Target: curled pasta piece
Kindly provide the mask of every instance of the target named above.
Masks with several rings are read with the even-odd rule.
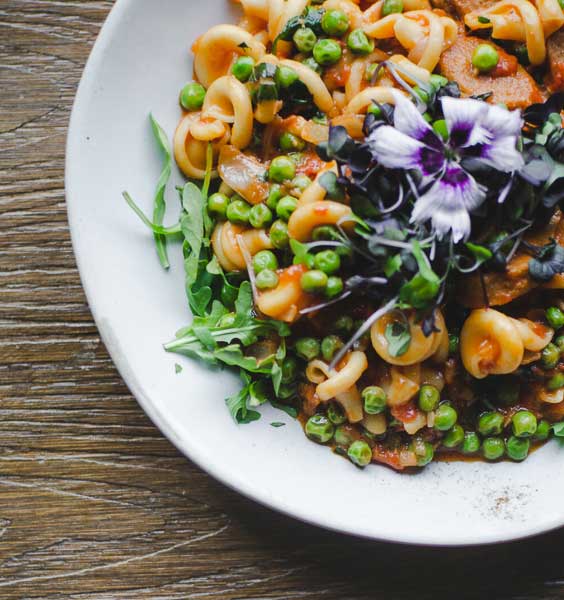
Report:
[[[351,229],[354,224],[350,221],[346,221],[347,217],[351,217],[352,212],[349,206],[332,201],[316,201],[299,205],[297,209],[292,213],[288,223],[288,231],[290,237],[302,242],[308,241],[311,237],[313,230],[317,227],[323,225],[336,225],[340,222],[345,229]]]
[[[472,30],[487,29],[491,28],[492,37],[497,39],[517,41],[526,43],[529,61],[533,65],[539,65],[543,63],[546,57],[546,48],[545,37],[546,33],[541,18],[541,13],[532,3],[525,0],[500,0],[487,9],[474,11],[467,14],[464,20],[466,25]],[[564,24],[564,12],[552,3],[539,2],[539,6],[545,15],[552,15],[547,21],[547,29],[553,32],[553,27],[559,22],[557,29]],[[553,16],[557,14],[557,7],[560,13],[559,18],[553,21]]]
[[[268,0],[268,29],[271,42],[277,37],[291,18],[301,15],[304,11],[310,0]]]
[[[255,17],[267,22],[269,15],[269,0],[235,0],[241,4],[245,15]]]
[[[309,298],[303,291],[300,284],[300,278],[307,269],[304,265],[293,265],[285,269],[278,271],[279,278],[279,282],[276,288],[258,293],[257,306],[262,313],[268,316],[282,321],[291,322],[295,321],[299,314],[299,310],[308,304]]]
[[[442,52],[449,48],[456,38],[458,29],[455,21],[449,17],[441,16],[429,10],[417,10],[408,12],[391,14],[371,24],[365,26],[365,30],[368,35],[377,39],[383,39],[395,37],[402,46],[409,52],[408,58],[419,66],[431,72],[434,70],[440,59]]]
[[[278,113],[281,109],[283,104],[282,101],[276,100],[269,100],[260,102],[255,110],[254,117],[259,123],[263,124],[267,124],[272,122],[276,117]]]
[[[328,364],[318,359],[314,359],[308,363],[305,373],[307,379],[311,382],[317,384],[321,383],[327,379],[330,375],[330,370]]]
[[[415,418],[409,421],[405,421],[403,424],[404,429],[409,435],[413,435],[428,425],[428,415],[418,410],[416,414]]]
[[[264,176],[266,169],[264,165],[254,156],[245,154],[231,145],[226,145],[221,148],[218,163],[218,171],[224,183],[240,195],[251,204],[257,204],[262,202],[267,198],[269,190],[269,185]]]
[[[391,104],[395,104],[395,98],[394,94],[399,93],[391,87],[376,86],[374,87],[368,87],[352,98],[345,109],[345,113],[352,114],[356,114],[365,113],[367,109],[371,106],[373,102],[377,102],[381,104],[387,103]]]
[[[176,161],[180,169],[187,177],[202,180],[205,176],[207,149],[207,141],[203,140],[209,138],[215,124],[210,128],[202,121],[200,113],[187,113],[180,121],[175,132],[173,142],[173,148]],[[224,128],[224,136],[212,143],[212,147],[214,159],[214,163],[221,148],[228,143],[230,135],[228,129]],[[217,170],[212,170],[212,177],[217,177]],[[200,139],[195,138],[192,131],[199,135]]]
[[[416,315],[412,312],[408,316],[408,322],[411,339],[407,352],[399,356],[392,356],[389,352],[389,346],[386,336],[386,330],[389,325],[395,322],[404,323],[399,312],[390,312],[382,317],[371,326],[371,340],[375,351],[383,360],[390,364],[404,366],[420,363],[434,355],[439,348],[447,331],[445,322],[441,312],[437,310],[435,324],[437,331],[425,336],[421,326],[415,322]]]
[[[245,259],[238,242],[238,235],[242,239],[248,252],[252,256],[261,250],[272,248],[270,238],[264,229],[246,229],[241,226],[235,225],[229,222],[225,222],[217,225],[214,230],[211,239],[214,253],[223,269],[230,272],[235,271],[244,270],[246,267]]]
[[[331,372],[327,380],[317,385],[316,393],[323,402],[327,401],[348,390],[358,381],[368,366],[368,362],[365,353],[358,351],[353,351],[346,357],[346,363],[340,370]]]
[[[211,117],[226,123],[232,123],[231,138],[231,144],[237,148],[242,149],[249,145],[252,138],[253,124],[253,109],[249,93],[246,87],[233,76],[223,76],[214,81],[208,89],[202,109],[202,116]]]
[[[556,390],[550,391],[542,387],[537,394],[538,399],[543,403],[552,404],[561,404],[564,400],[564,387]]]
[[[407,403],[416,395],[420,388],[420,379],[421,373],[419,364],[402,367],[394,366],[390,368],[390,381],[382,383],[387,395],[387,402],[388,406],[393,407],[401,406]]]
[[[554,335],[554,331],[541,323],[536,322],[523,318],[518,319],[513,319],[513,324],[517,329],[521,338],[526,351],[534,352],[538,352],[544,349],[551,341]]]
[[[323,201],[325,198],[327,193],[325,189],[320,185],[319,180],[325,173],[330,172],[337,174],[337,168],[335,160],[326,164],[319,172],[316,176],[315,180],[304,190],[299,198],[299,205],[303,205]]]
[[[335,400],[340,404],[344,411],[349,422],[354,423],[361,421],[363,418],[363,413],[361,396],[356,385],[354,385],[347,390],[336,395]]]
[[[255,61],[259,61],[266,51],[264,45],[257,41],[253,35],[241,28],[233,25],[218,25],[208,30],[205,34],[198,39],[193,48],[195,56],[194,63],[194,69],[197,78],[203,86],[207,88],[217,79],[227,74],[234,60],[241,55],[251,56]]]
[[[431,73],[426,69],[420,67],[403,55],[396,54],[389,58],[390,62],[394,63],[400,67],[400,74],[405,81],[413,85],[417,85],[421,81],[428,83],[430,81]]]
[[[385,0],[379,0],[372,4],[363,14],[363,21],[364,25],[370,25],[382,18],[382,8]],[[403,12],[406,12],[418,10],[427,10],[432,8],[428,0],[404,0],[403,5]]]
[[[297,73],[300,80],[306,87],[311,95],[316,106],[330,117],[335,116],[337,112],[333,99],[325,84],[319,75],[307,66],[296,61],[284,59],[279,64],[293,69]]]

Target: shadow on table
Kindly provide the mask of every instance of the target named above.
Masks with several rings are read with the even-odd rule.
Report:
[[[284,560],[285,568],[295,568],[302,571],[301,580],[320,590],[328,590],[343,600],[362,600],[370,598],[397,600],[416,598],[422,600],[444,598],[455,600],[479,598],[483,600],[564,598],[564,529],[516,542],[484,546],[461,548],[442,548],[373,542],[327,531],[305,524],[245,500],[229,510],[256,540],[266,557],[271,556],[273,560]]]

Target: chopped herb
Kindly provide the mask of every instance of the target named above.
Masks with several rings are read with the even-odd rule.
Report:
[[[175,364],[175,373],[178,374],[182,372],[183,368],[180,364],[176,363]]]
[[[273,427],[278,428],[286,425],[286,423],[280,422],[272,422],[269,424]]]
[[[385,331],[385,337],[388,343],[388,351],[391,356],[395,357],[399,357],[405,354],[408,350],[411,343],[411,336],[408,324],[401,322],[395,321],[388,324]]]

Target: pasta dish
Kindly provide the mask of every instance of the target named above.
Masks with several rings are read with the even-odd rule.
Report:
[[[125,192],[123,197],[151,231],[161,266],[169,268],[168,245],[182,243],[187,297],[193,319],[164,349],[239,372],[242,389],[225,402],[237,424],[256,421],[265,402],[299,419],[308,438],[333,449],[361,468],[374,461],[398,470],[423,466],[440,457],[524,460],[533,449],[553,436],[564,437],[564,134],[564,0],[240,0],[240,22],[213,26],[193,42],[194,78],[180,90],[181,117],[171,142],[152,115],[150,123],[165,160],[149,218]],[[181,211],[177,224],[165,225],[165,195],[174,160],[188,182],[177,188]]]

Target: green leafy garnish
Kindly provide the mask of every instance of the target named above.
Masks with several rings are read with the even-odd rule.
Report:
[[[553,423],[552,428],[553,432],[556,437],[564,437],[564,422]]]
[[[241,371],[240,375],[244,385],[242,389],[236,394],[226,399],[226,404],[232,416],[237,423],[246,424],[260,419],[260,413],[248,408],[249,392],[250,386],[252,381],[250,376],[245,371]]]
[[[415,240],[412,244],[412,253],[417,263],[419,271],[411,280],[402,286],[399,297],[401,301],[417,309],[426,308],[429,304],[437,295],[440,289],[441,282],[439,278],[430,267],[428,260],[421,248],[419,242]]]
[[[175,364],[175,373],[178,374],[182,372],[183,368],[180,364],[176,363]]]
[[[272,422],[269,424],[273,427],[278,428],[286,425],[285,423],[281,422]]]
[[[411,335],[409,329],[409,325],[406,323],[395,321],[388,324],[385,331],[385,337],[388,343],[388,351],[391,356],[396,357],[401,356],[407,352],[411,343]]]

